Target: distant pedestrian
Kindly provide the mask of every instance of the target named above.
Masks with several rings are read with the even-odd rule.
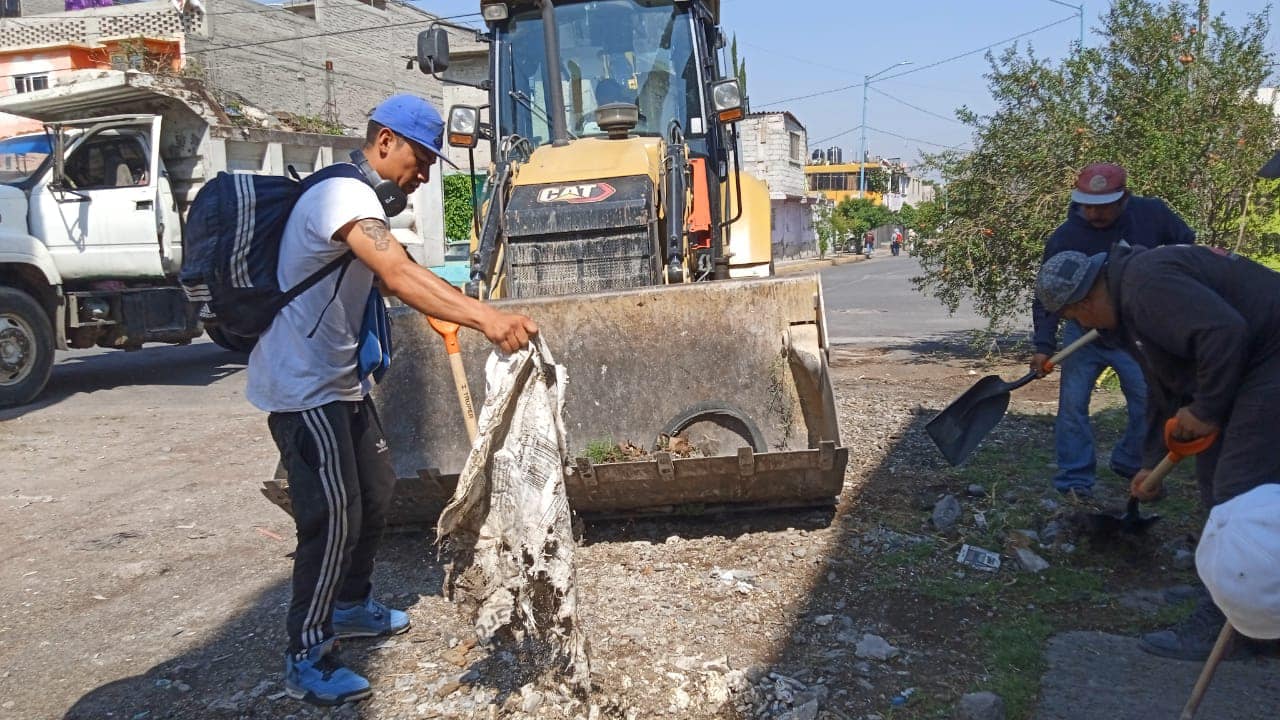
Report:
[[[903,236],[901,230],[895,227],[891,241],[891,252],[893,256],[898,256],[903,243]]]

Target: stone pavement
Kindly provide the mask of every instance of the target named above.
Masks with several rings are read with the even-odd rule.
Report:
[[[1034,720],[1082,720],[1086,719],[1129,720],[1158,720],[1178,718],[1201,670],[1203,663],[1170,660],[1149,655],[1140,649],[1136,639],[1097,632],[1068,632],[1050,639],[1046,657],[1049,667],[1042,680],[1039,706],[1033,716]],[[1196,716],[1198,720],[1273,720],[1280,716],[1280,661],[1273,659],[1251,659],[1220,664]]]

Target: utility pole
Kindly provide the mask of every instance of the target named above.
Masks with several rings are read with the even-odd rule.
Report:
[[[897,67],[911,64],[911,61],[901,61],[870,75],[864,75],[861,115],[862,119],[860,129],[859,171],[858,192],[858,198],[863,199],[865,192],[866,133],[867,95],[870,80]]]
[[[1073,4],[1059,0],[1049,0],[1049,2],[1073,9],[1077,11],[1079,22],[1079,29],[1078,50],[1083,52],[1085,29],[1085,5],[1082,3],[1078,5]]]

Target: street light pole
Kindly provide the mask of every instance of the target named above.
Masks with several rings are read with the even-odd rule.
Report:
[[[1085,5],[1082,3],[1077,5],[1057,0],[1049,0],[1049,2],[1076,10],[1079,18],[1079,32],[1078,49],[1083,52],[1083,48],[1085,29]]]
[[[911,61],[901,61],[870,75],[864,75],[862,98],[860,136],[859,167],[858,198],[863,199],[865,191],[866,131],[867,96],[869,81],[897,67],[911,64]]]

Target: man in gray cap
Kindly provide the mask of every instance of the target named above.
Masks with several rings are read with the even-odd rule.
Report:
[[[1113,450],[1109,464],[1112,470],[1127,480],[1138,470],[1141,442],[1146,433],[1144,401],[1146,391],[1141,369],[1128,352],[1102,341],[1086,346],[1062,362],[1059,392],[1059,406],[1055,426],[1057,472],[1052,483],[1064,495],[1089,498],[1094,494],[1096,454],[1088,407],[1096,380],[1108,365],[1116,370],[1129,409],[1125,434]],[[1096,163],[1081,169],[1073,189],[1067,219],[1050,237],[1045,246],[1044,260],[1068,249],[1090,255],[1108,251],[1117,241],[1145,247],[1193,243],[1196,235],[1161,199],[1133,196],[1128,189],[1125,168],[1111,163]],[[1029,366],[1043,376],[1045,363],[1055,350],[1059,317],[1037,299],[1033,301],[1034,353]],[[1062,333],[1064,346],[1084,334],[1079,325],[1068,320]]]
[[[1167,418],[1177,418],[1176,439],[1189,440],[1218,432],[1218,441],[1195,460],[1202,503],[1211,509],[1264,485],[1280,482],[1280,424],[1273,420],[1280,403],[1280,274],[1234,254],[1199,246],[1174,246],[1149,249],[1119,244],[1108,253],[1087,254],[1071,251],[1055,254],[1044,263],[1037,279],[1037,295],[1046,310],[1088,328],[1098,328],[1105,340],[1143,356],[1148,386],[1148,418],[1153,428],[1162,428]],[[1207,657],[1225,618],[1207,596],[1191,616],[1175,627],[1142,636],[1142,649],[1161,656],[1197,660]],[[1140,485],[1166,452],[1160,432],[1150,432],[1145,441],[1141,463],[1129,489],[1141,499],[1148,500],[1154,495],[1140,491]]]

